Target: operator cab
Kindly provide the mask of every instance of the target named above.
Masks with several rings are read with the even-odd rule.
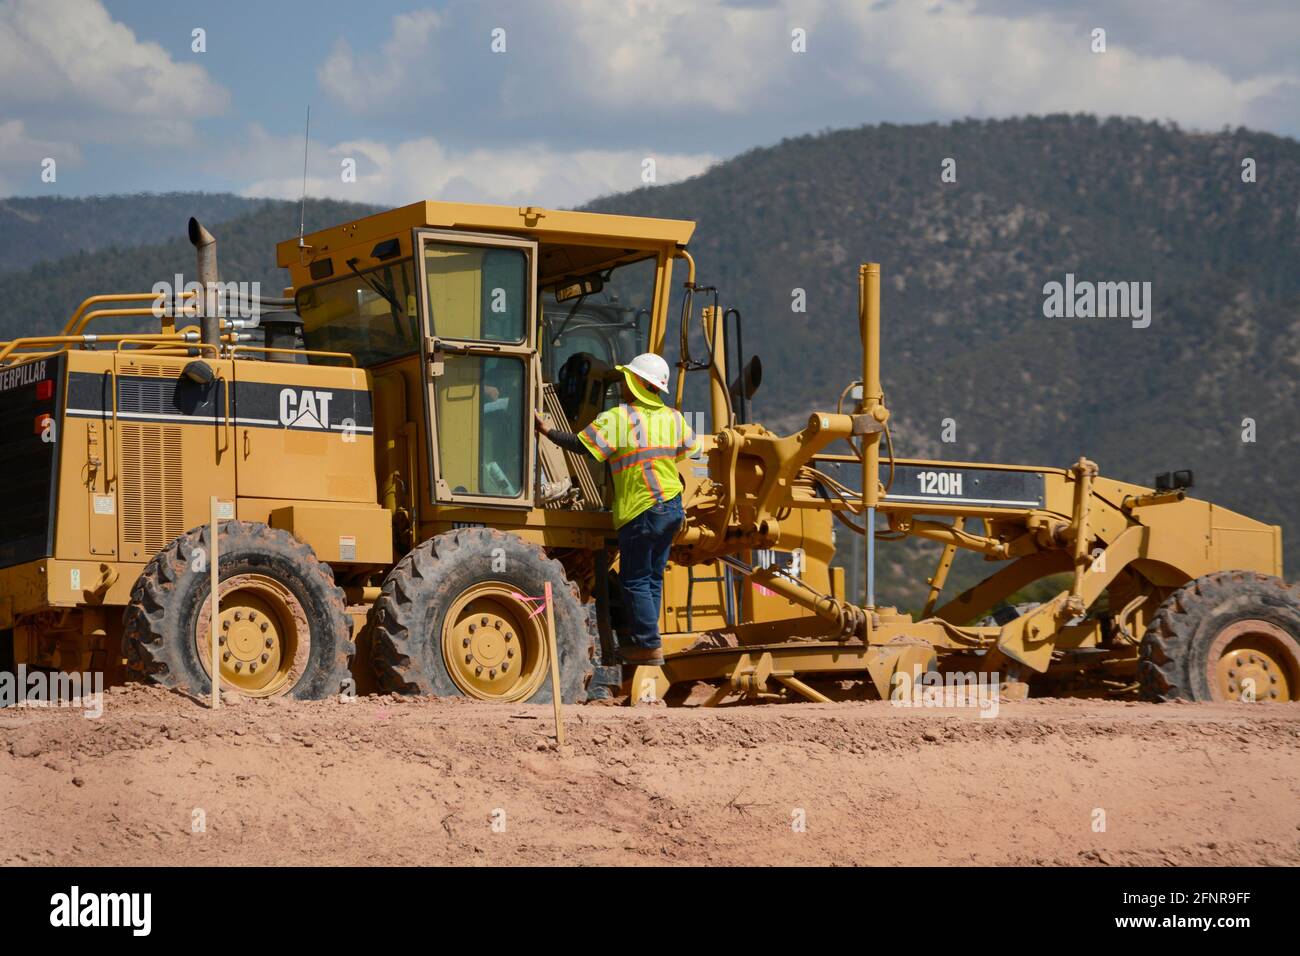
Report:
[[[280,245],[280,263],[290,269],[306,352],[346,353],[370,373],[374,385],[376,448],[412,440],[412,432],[433,436],[420,451],[428,468],[419,468],[424,503],[533,508],[536,446],[531,415],[540,404],[568,430],[579,430],[618,397],[616,365],[661,345],[671,264],[693,229],[692,223],[541,210],[420,202],[290,243]],[[395,456],[380,462],[381,472],[393,472],[394,499],[404,497],[414,466]]]

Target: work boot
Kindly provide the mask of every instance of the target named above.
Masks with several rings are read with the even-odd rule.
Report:
[[[631,665],[662,665],[665,663],[661,647],[649,648],[637,646],[625,646],[620,648],[620,656],[623,663]]]

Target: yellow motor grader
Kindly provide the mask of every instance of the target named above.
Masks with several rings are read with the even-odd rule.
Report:
[[[191,220],[198,270],[195,289],[91,295],[57,334],[0,343],[0,416],[5,467],[0,483],[0,668],[103,671],[111,683],[132,677],[202,695],[210,689],[214,639],[225,693],[309,698],[377,689],[511,702],[550,700],[548,639],[536,599],[552,584],[563,697],[677,698],[705,686],[704,701],[886,697],[934,674],[983,674],[1007,692],[1277,701],[1300,697],[1300,594],[1281,580],[1281,530],[1187,496],[1190,475],[1170,473],[1153,488],[1106,478],[1084,457],[1064,468],[896,458],[880,380],[878,265],[859,270],[862,377],[795,435],[777,435],[747,418],[761,366],[740,348],[740,314],[695,277],[690,222],[514,207],[421,202],[279,243],[278,260],[293,284],[274,300],[219,281],[213,236]],[[534,435],[533,410],[576,432],[618,397],[616,365],[643,351],[665,351],[674,270],[685,270],[675,402],[682,407],[688,374],[708,377],[709,411],[692,416],[705,450],[683,464],[686,518],[664,588],[665,665],[625,670],[617,663],[621,608],[607,470]],[[942,546],[919,619],[876,601],[875,543],[911,537]],[[861,599],[833,564],[835,524],[867,539]],[[983,583],[942,601],[946,575],[959,548],[981,554],[997,568]],[[218,499],[219,613],[211,619],[209,501]],[[1041,579],[1064,581],[1058,594],[1033,607],[1005,602]]]

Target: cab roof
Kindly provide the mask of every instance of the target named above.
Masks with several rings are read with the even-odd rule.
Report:
[[[296,288],[314,283],[325,269],[311,270],[312,264],[346,251],[346,258],[356,257],[358,269],[380,262],[370,252],[383,240],[398,238],[402,255],[409,255],[411,229],[418,228],[514,235],[540,243],[539,279],[544,282],[598,269],[653,253],[668,252],[685,247],[694,232],[695,223],[688,221],[511,206],[422,201],[305,235],[301,249],[297,238],[277,243],[277,263],[290,270],[292,283]],[[348,269],[341,261],[330,271],[336,276]]]

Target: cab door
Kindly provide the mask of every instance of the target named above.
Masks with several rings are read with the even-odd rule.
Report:
[[[415,233],[416,263],[425,334],[423,355],[430,440],[431,498],[433,503],[518,508],[532,508],[535,442],[531,419],[536,387],[536,242],[516,238],[416,229]]]

